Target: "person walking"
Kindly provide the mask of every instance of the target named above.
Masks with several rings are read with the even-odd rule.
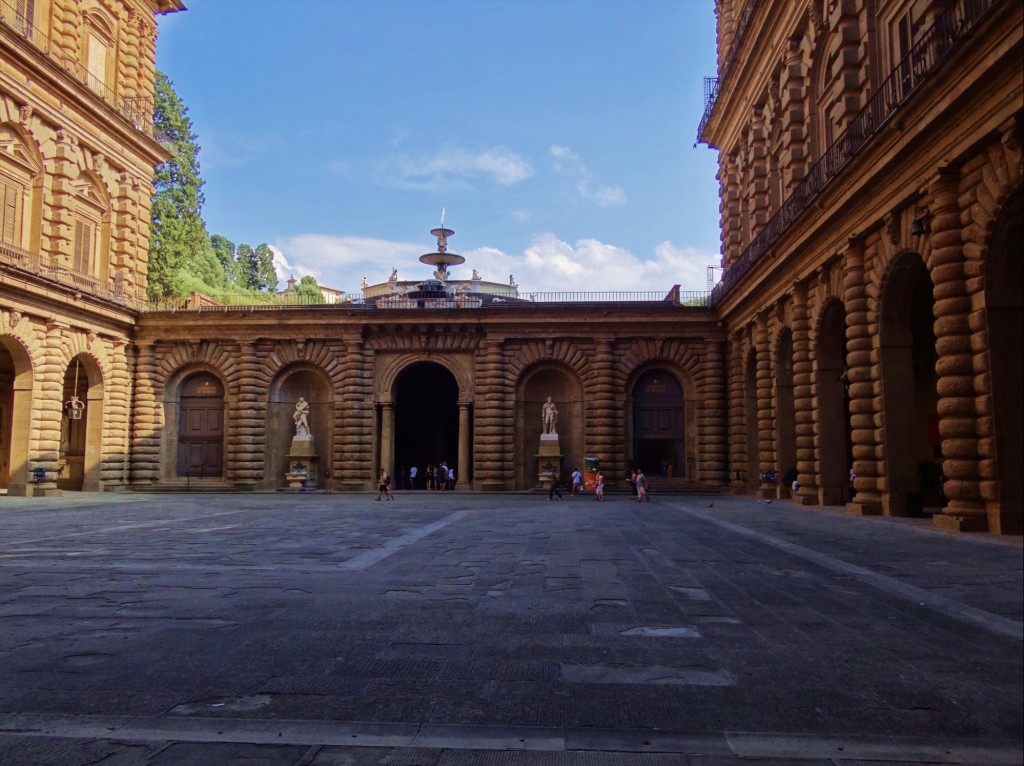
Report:
[[[382,494],[385,496],[386,500],[394,501],[394,497],[390,490],[391,478],[387,471],[382,468],[379,475],[379,485],[376,500],[380,501]]]
[[[560,479],[557,474],[553,476],[549,489],[549,500],[554,499],[554,495],[557,494],[560,501],[563,498],[560,490],[559,483]]]
[[[571,475],[572,483],[572,495],[574,496],[583,494],[583,477],[577,466],[574,469]]]
[[[629,480],[628,480],[631,487],[631,497],[635,500],[637,496],[637,470],[634,468],[631,473]]]
[[[636,502],[650,501],[647,492],[647,484],[646,477],[641,467],[636,472],[635,482],[636,488]]]
[[[595,480],[595,495],[597,501],[604,501],[604,478],[603,474],[600,470],[596,473]]]
[[[407,489],[412,490],[416,489],[416,479],[418,474],[418,470],[417,466],[413,465],[409,470],[409,478],[408,485]]]
[[[449,466],[447,472],[448,491],[453,491],[455,487],[455,471],[453,466]]]

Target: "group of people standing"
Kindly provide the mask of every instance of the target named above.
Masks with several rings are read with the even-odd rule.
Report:
[[[422,488],[429,490],[454,490],[456,480],[454,467],[443,462],[438,465],[428,465],[423,472],[422,477],[424,483]],[[421,488],[418,482],[420,472],[416,466],[412,466],[407,472],[403,465],[400,469],[401,473],[401,487],[410,490]]]

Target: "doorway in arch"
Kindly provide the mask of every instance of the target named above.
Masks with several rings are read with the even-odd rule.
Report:
[[[395,466],[388,467],[397,482],[401,482],[401,470],[408,471],[413,465],[418,468],[418,487],[424,487],[425,467],[446,462],[449,467],[457,468],[459,450],[458,435],[458,385],[453,375],[442,365],[431,362],[417,362],[405,369],[397,379],[394,392],[395,410],[394,450]],[[461,482],[469,478],[456,475],[456,481]]]
[[[183,384],[181,390],[178,431],[177,475],[192,477],[221,477],[223,473],[224,433],[224,390],[219,380],[211,373],[201,372],[189,377]]]
[[[682,477],[687,476],[685,442],[684,396],[679,382],[666,370],[650,370],[637,381],[633,391],[633,420],[634,438],[633,459],[634,467],[642,468],[648,476]]]

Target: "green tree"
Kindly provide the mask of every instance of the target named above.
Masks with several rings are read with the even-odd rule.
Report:
[[[213,287],[224,287],[227,283],[224,271],[212,249],[209,236],[201,216],[204,201],[198,156],[200,148],[185,106],[164,73],[157,71],[155,86],[154,129],[165,137],[172,157],[155,168],[148,266],[148,294],[151,299],[180,295],[197,280]]]
[[[216,234],[211,236],[210,240],[213,251],[223,270],[229,284],[234,285],[238,283],[238,273],[235,244],[222,235]]]
[[[255,248],[243,243],[239,244],[235,252],[238,272],[236,282],[239,286],[249,290],[272,292],[276,290],[278,279],[273,261],[273,252],[266,243],[262,243]]]
[[[296,301],[301,303],[320,304],[325,302],[323,294],[315,278],[309,275],[304,275],[291,291],[291,295],[295,297]]]

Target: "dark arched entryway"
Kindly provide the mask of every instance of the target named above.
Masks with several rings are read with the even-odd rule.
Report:
[[[922,516],[927,508],[936,509],[944,504],[941,492],[941,445],[938,426],[937,363],[933,284],[922,258],[917,253],[904,253],[894,262],[887,280],[883,296],[880,333],[886,452],[885,467],[888,491],[882,502],[886,513],[897,516]]]
[[[433,362],[418,362],[405,369],[397,379],[394,392],[395,410],[394,450],[395,466],[387,467],[399,481],[403,472],[416,465],[418,472],[418,486],[423,487],[425,468],[430,465],[436,466],[444,462],[450,467],[455,467],[459,458],[459,429],[458,384],[451,372],[441,365]],[[468,481],[469,477],[456,476],[456,481]]]
[[[204,477],[221,477],[223,473],[224,433],[224,390],[219,380],[211,373],[201,372],[188,377],[182,385],[179,406],[176,475],[183,477],[197,478]]]
[[[688,474],[685,435],[684,396],[679,382],[665,370],[650,370],[640,377],[633,390],[633,430],[634,444],[633,451],[635,467],[642,468],[648,476],[659,475],[682,478]]]
[[[1024,250],[1024,226],[1021,215],[1024,204],[1024,193],[1019,189],[1006,203],[1003,216],[997,224],[985,267],[985,296],[989,334],[989,359],[992,385],[993,415],[998,486],[997,509],[989,514],[989,530],[1001,534],[1021,534],[1024,529],[1024,458],[1024,423],[1021,392],[1024,388],[1024,378],[1022,374],[1021,329],[1024,325],[1024,283],[1021,254]]]
[[[822,505],[843,505],[849,500],[849,472],[852,465],[852,451],[849,406],[846,388],[846,313],[844,305],[838,300],[832,300],[826,305],[822,317],[816,349],[817,366],[818,434],[817,443],[819,500]]]

